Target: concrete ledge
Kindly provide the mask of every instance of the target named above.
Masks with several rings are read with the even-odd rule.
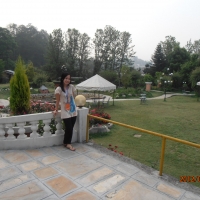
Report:
[[[55,116],[50,112],[25,115],[13,116],[5,118],[1,118],[0,123],[0,150],[17,149],[28,149],[37,148],[48,147],[56,145],[63,145],[64,131],[62,128],[62,125],[60,117],[60,110],[55,119],[57,122],[55,134],[51,134],[49,125],[51,121],[51,119]],[[76,122],[74,128],[73,132],[72,143],[78,142],[81,143],[86,140],[86,130],[87,120],[88,108],[78,108],[78,114]],[[37,131],[37,125],[39,120],[43,120],[44,125],[45,123],[43,137]],[[28,121],[31,125],[29,128],[30,137],[23,133],[25,133],[26,126],[23,125]],[[14,133],[19,133],[19,135],[16,139]],[[21,127],[15,127],[15,124],[21,125]]]

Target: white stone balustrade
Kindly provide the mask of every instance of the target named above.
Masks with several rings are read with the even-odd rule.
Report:
[[[59,111],[55,118],[56,124],[56,130],[54,135],[50,131],[50,123],[52,118],[54,118],[52,112],[47,112],[45,113],[41,113],[25,115],[6,117],[0,119],[0,150],[15,149],[35,148],[46,147],[55,145],[59,145],[63,143],[64,131],[62,128],[62,121],[60,117],[60,113]],[[82,107],[84,108],[78,108],[78,114],[76,122],[74,128],[72,143],[77,142],[82,143],[86,138],[86,128],[87,120],[88,108]],[[38,126],[40,120],[42,120],[44,124],[44,132],[42,136],[37,132]],[[31,137],[29,137],[25,134],[27,130]],[[19,134],[17,138],[15,137],[14,132]],[[31,126],[24,126],[28,122]]]

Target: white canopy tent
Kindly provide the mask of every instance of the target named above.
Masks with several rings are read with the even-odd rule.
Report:
[[[82,90],[93,91],[107,91],[114,90],[116,89],[116,85],[115,85],[103,78],[97,74],[96,75],[88,79],[77,85],[76,84],[76,89]]]
[[[96,91],[107,91],[114,90],[116,89],[116,85],[113,84],[97,74],[92,77],[88,79],[77,85],[76,84],[76,89],[79,90]],[[114,96],[113,98],[113,105],[114,103]]]

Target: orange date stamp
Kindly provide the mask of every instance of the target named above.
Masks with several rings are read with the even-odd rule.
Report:
[[[180,176],[180,182],[200,182],[200,176]]]

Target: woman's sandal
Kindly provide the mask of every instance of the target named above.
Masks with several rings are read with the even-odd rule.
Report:
[[[67,148],[72,151],[75,151],[75,148],[71,145],[66,145],[66,149]]]

